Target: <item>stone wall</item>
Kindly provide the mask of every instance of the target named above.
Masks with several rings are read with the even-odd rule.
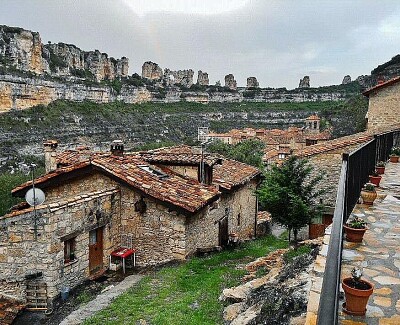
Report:
[[[235,79],[233,74],[229,74],[225,76],[225,87],[227,87],[232,90],[236,90],[237,88],[237,83]]]
[[[368,122],[367,127],[369,131],[378,128],[392,126],[396,124],[400,123],[400,108],[399,104],[400,100],[400,82],[385,87],[376,92],[371,93],[369,96],[368,118]]]
[[[67,200],[61,200],[57,203],[47,204],[37,209],[37,240],[35,240],[34,229],[34,220],[33,211],[15,216],[6,216],[0,219],[1,237],[0,249],[3,253],[0,257],[0,281],[15,284],[13,289],[8,286],[0,286],[0,292],[11,294],[20,299],[25,299],[25,285],[27,275],[42,272],[41,281],[47,284],[48,299],[53,299],[59,294],[62,286],[74,287],[89,276],[89,268],[88,235],[89,231],[100,226],[104,226],[103,249],[103,264],[107,266],[109,253],[119,244],[119,196],[116,190],[106,192],[82,193],[83,196]],[[70,263],[64,263],[64,248],[63,237],[68,236],[75,237],[76,249],[76,259]]]
[[[204,72],[203,73],[200,69],[198,72],[197,84],[199,85],[208,86],[209,84],[209,78],[208,73]]]
[[[256,181],[254,180],[249,183],[232,192],[224,193],[219,200],[202,213],[187,219],[186,230],[187,228],[186,249],[188,255],[194,254],[197,248],[209,248],[219,245],[219,222],[224,216],[228,216],[228,233],[237,233],[239,240],[246,240],[254,237],[255,218],[257,211],[257,207],[255,194],[256,186]],[[240,213],[240,221],[238,224],[238,216]]]
[[[133,247],[137,250],[136,257],[137,265],[140,266],[161,264],[173,260],[180,260],[185,259],[185,216],[171,210],[150,198],[142,198],[139,193],[127,188],[122,187],[122,203],[123,209],[122,213],[121,230],[122,234],[133,234]],[[135,203],[139,202],[142,199],[146,206],[145,211],[141,212],[135,210]]]
[[[165,69],[164,72],[164,80],[166,84],[170,86],[174,85],[178,85],[183,86],[187,88],[189,88],[193,85],[193,81],[194,71],[191,69],[185,70],[181,70],[173,71],[169,69]]]

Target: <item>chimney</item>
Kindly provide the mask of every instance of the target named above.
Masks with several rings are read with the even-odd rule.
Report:
[[[56,158],[57,154],[57,150],[58,142],[55,140],[48,140],[43,143],[44,148],[45,164],[45,172],[48,173],[56,169],[57,167],[57,162]]]
[[[121,156],[121,158],[124,154],[124,145],[122,141],[123,140],[114,140],[111,144],[111,150],[110,148],[111,154],[112,155],[117,156]]]

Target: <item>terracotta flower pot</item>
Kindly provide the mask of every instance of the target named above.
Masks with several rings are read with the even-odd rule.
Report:
[[[377,173],[380,174],[384,174],[385,168],[385,166],[380,167],[382,166],[376,166],[375,168]]]
[[[394,156],[396,155],[392,156],[389,157],[390,161],[390,162],[394,163],[398,163],[399,161],[399,156]]]
[[[354,282],[353,278],[349,277],[342,280],[342,287],[345,293],[346,302],[343,305],[343,311],[348,314],[353,315],[360,316],[365,315],[367,302],[370,296],[373,292],[373,288],[374,288],[373,284],[367,281],[363,280],[359,280],[365,288],[361,289],[354,288],[352,284]]]
[[[370,175],[369,178],[370,183],[371,183],[377,186],[378,187],[379,187],[381,179],[382,179],[382,176],[376,176]]]
[[[346,236],[346,240],[350,242],[362,242],[363,236],[367,229],[366,228],[360,229],[352,228],[348,226],[344,225],[343,225],[345,232]]]
[[[363,204],[368,205],[373,205],[373,203],[377,196],[377,193],[375,192],[368,191],[362,190],[360,196],[361,194],[362,201],[363,199]]]

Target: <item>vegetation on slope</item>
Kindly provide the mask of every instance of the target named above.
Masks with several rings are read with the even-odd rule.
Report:
[[[135,286],[119,297],[107,308],[85,322],[84,325],[105,324],[137,324],[141,319],[152,325],[176,324],[194,325],[203,324],[223,324],[222,318],[223,304],[218,301],[219,296],[224,288],[239,285],[245,271],[242,267],[238,267],[279,248],[287,247],[286,241],[269,236],[243,244],[239,249],[227,250],[204,257],[196,257],[178,266],[166,267],[145,277]]]

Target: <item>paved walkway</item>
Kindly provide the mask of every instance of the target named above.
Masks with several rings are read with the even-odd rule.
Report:
[[[342,278],[350,276],[350,271],[354,266],[363,268],[363,277],[374,284],[375,288],[373,293],[369,300],[366,315],[362,317],[349,316],[343,313],[340,307],[339,316],[339,324],[350,325],[377,325],[400,324],[400,164],[388,163],[381,183],[381,187],[378,191],[378,197],[373,206],[369,207],[361,204],[356,206],[352,213],[361,217],[368,222],[369,230],[365,233],[363,243],[350,243],[344,240],[344,246],[342,262]]]
[[[62,321],[59,325],[76,325],[80,324],[88,318],[92,316],[97,312],[105,308],[117,297],[126,291],[140,280],[143,277],[139,275],[130,275],[122,281],[112,288],[99,295],[93,300],[73,312]]]

